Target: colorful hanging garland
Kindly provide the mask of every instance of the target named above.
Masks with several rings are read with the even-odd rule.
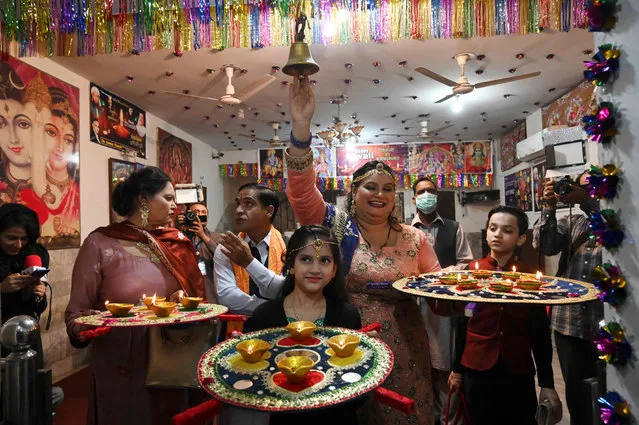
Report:
[[[593,237],[598,245],[603,246],[610,251],[613,252],[621,245],[625,236],[621,226],[621,224],[614,210],[610,209],[605,209],[603,210],[592,213],[589,218],[589,225],[593,233],[591,237]]]
[[[598,398],[598,402],[600,411],[600,418],[605,425],[624,425],[629,423],[631,412],[627,402],[616,392],[609,392]]]
[[[589,194],[592,198],[599,199],[607,199],[609,200],[615,198],[619,181],[620,170],[613,164],[607,164],[602,167],[591,165],[589,170],[588,185]]]
[[[287,46],[293,41],[295,14],[301,0],[225,0],[221,1],[201,0],[188,2],[179,0],[95,1],[82,0],[57,2],[44,0],[8,1],[0,2],[3,37],[10,41],[16,41],[20,47],[19,56],[77,56],[116,53],[145,52],[169,48],[178,58],[185,51],[209,48],[249,47],[257,49],[269,46]],[[317,44],[344,44],[350,42],[385,42],[403,39],[421,39],[487,37],[497,35],[536,33],[543,29],[566,32],[573,28],[586,28],[590,23],[584,0],[369,0],[361,2],[302,1],[303,10],[309,18],[308,41]]]
[[[625,332],[619,323],[615,322],[610,322],[602,326],[594,339],[595,346],[600,358],[610,364],[620,366],[625,365],[632,355],[632,348],[625,336]]]
[[[608,32],[614,27],[617,21],[616,12],[617,14],[617,0],[589,0],[586,5],[586,11],[588,19],[588,27],[590,32]]]
[[[240,163],[236,164],[219,164],[220,177],[228,177],[232,178],[237,177],[258,177],[258,163]]]
[[[584,61],[584,65],[587,69],[584,73],[584,77],[589,81],[598,86],[602,86],[608,83],[613,76],[619,69],[619,61],[620,51],[610,44],[606,44],[598,47],[598,52],[593,56],[591,61]]]
[[[594,114],[585,116],[581,119],[584,125],[584,130],[587,134],[590,141],[606,144],[611,142],[614,136],[618,134],[614,115],[615,111],[612,103],[608,102],[601,102]]]
[[[614,306],[621,304],[625,299],[627,295],[626,288],[626,281],[620,272],[619,268],[608,262],[597,266],[592,270],[591,275],[594,285],[598,288],[599,292],[598,296],[600,300]]]

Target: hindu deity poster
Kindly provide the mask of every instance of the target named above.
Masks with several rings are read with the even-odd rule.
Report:
[[[353,172],[368,162],[374,160],[382,161],[389,165],[397,174],[404,174],[407,172],[408,162],[408,151],[407,146],[403,144],[399,145],[359,145],[339,146],[336,148],[337,168],[337,176],[352,176]]]
[[[492,163],[491,142],[486,142],[479,141],[475,142],[464,143],[465,155],[465,173],[486,173],[492,171]]]
[[[3,55],[0,65],[0,203],[21,203],[34,210],[38,215],[41,227],[42,243],[49,249],[80,247],[80,184],[79,161],[79,89],[7,55]]]
[[[280,178],[284,178],[284,149],[259,149],[259,179]]]
[[[543,128],[559,125],[574,126],[580,126],[582,118],[596,108],[596,103],[595,86],[589,82],[584,81],[569,92],[542,109],[542,122]]]
[[[90,141],[118,150],[134,150],[139,157],[146,158],[146,127],[145,112],[140,108],[104,89],[92,83],[90,87]]]
[[[174,184],[192,183],[192,144],[171,134],[158,127],[158,164],[159,168],[169,175]]]
[[[531,168],[526,168],[508,175],[504,177],[505,204],[514,207],[522,209],[524,211],[533,211]]]
[[[443,144],[428,144],[414,145],[409,148],[409,173],[414,175],[447,174],[455,172],[463,172],[464,168],[463,159],[460,164],[456,164],[455,158],[453,152],[455,149],[455,145],[448,143]]]
[[[314,167],[317,173],[317,177],[324,178],[334,177],[336,172],[335,161],[335,154],[333,150],[327,147],[313,146]]]
[[[501,171],[506,171],[521,163],[516,156],[516,145],[518,143],[526,138],[526,128],[525,121],[522,122],[511,131],[500,139]]]

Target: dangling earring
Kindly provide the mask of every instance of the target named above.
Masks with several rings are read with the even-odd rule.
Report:
[[[148,227],[149,223],[148,219],[149,217],[150,211],[147,204],[143,203],[141,207],[141,226],[144,228]]]
[[[357,212],[356,207],[355,200],[353,200],[350,207],[349,212],[349,214],[353,220],[354,219],[357,217]]]

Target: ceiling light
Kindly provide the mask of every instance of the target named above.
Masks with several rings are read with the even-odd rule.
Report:
[[[456,113],[460,113],[462,110],[463,109],[462,106],[459,95],[458,97],[457,95],[451,103],[451,108],[452,112]]]

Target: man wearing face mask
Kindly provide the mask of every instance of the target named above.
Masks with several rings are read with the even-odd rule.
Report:
[[[451,268],[460,270],[465,268],[473,258],[471,250],[462,228],[458,222],[443,218],[437,213],[437,186],[429,177],[421,177],[413,185],[414,196],[413,201],[417,208],[417,213],[411,224],[423,231],[434,248],[442,269]],[[431,360],[431,370],[434,400],[434,409],[435,425],[442,425],[446,423],[445,412],[445,405],[448,393],[448,377],[452,368],[452,317],[437,316],[426,303],[421,303],[421,308],[427,327]],[[457,398],[454,393],[451,397],[451,407],[450,412],[454,413],[456,409]],[[453,420],[453,414],[449,414],[449,422]]]
[[[216,303],[217,299],[216,292],[214,287],[213,270],[213,258],[215,250],[219,242],[220,233],[211,232],[207,227],[208,217],[208,210],[204,204],[196,203],[189,206],[188,211],[195,213],[196,221],[185,220],[185,215],[180,215],[178,219],[183,231],[191,240],[195,248],[198,259],[198,264],[201,272],[205,280],[205,292],[207,301],[211,303]]]

